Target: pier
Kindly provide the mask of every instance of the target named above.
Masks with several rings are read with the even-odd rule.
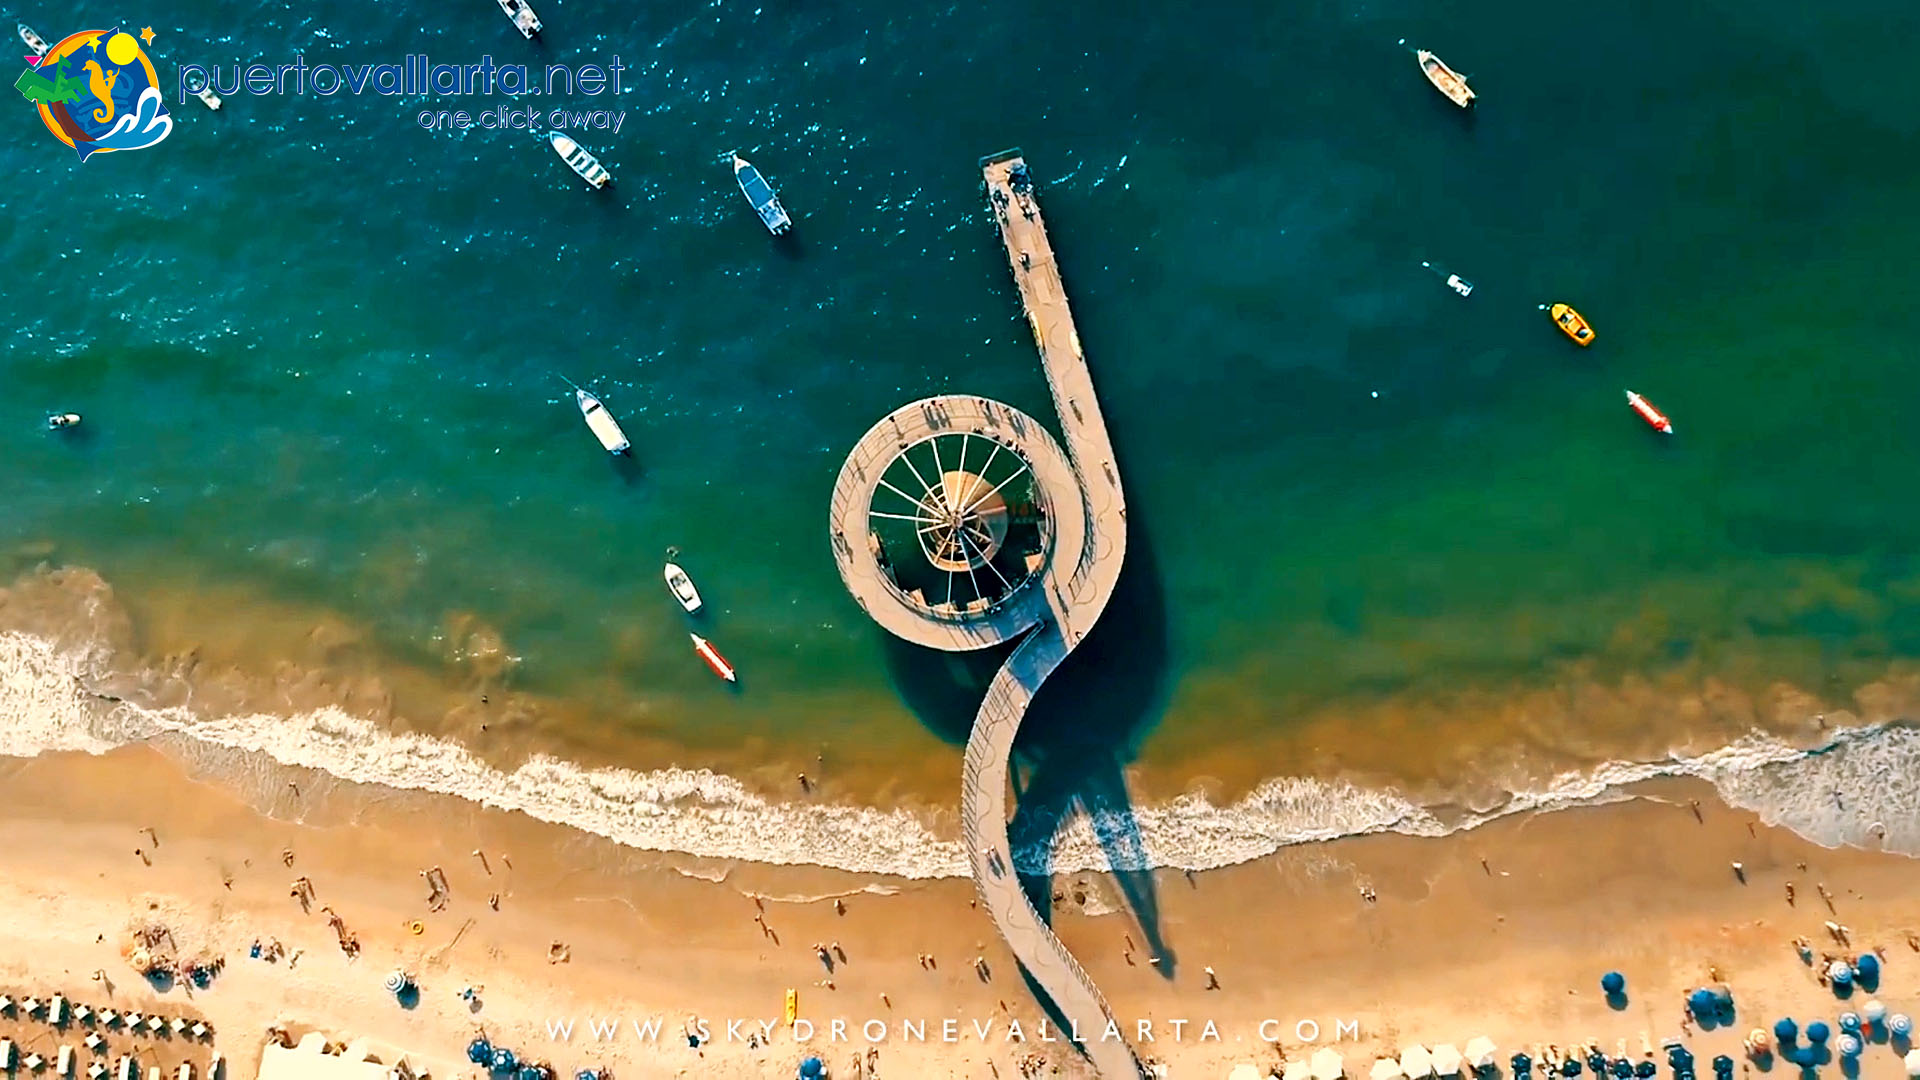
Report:
[[[1114,1018],[1101,992],[1029,901],[1015,874],[1009,838],[1011,753],[1021,723],[1040,686],[1090,630],[1112,597],[1126,550],[1125,502],[1112,447],[1023,154],[1013,150],[980,159],[986,192],[1038,351],[1064,437],[1064,447],[1035,419],[996,401],[946,394],[902,406],[869,430],[849,455],[836,482],[831,509],[831,538],[838,568],[855,600],[889,632],[926,647],[959,652],[1020,640],[987,689],[965,747],[962,795],[963,834],[979,899],[1013,954],[1084,1041],[1078,1045],[1102,1078],[1137,1080],[1143,1071],[1126,1040],[1101,1037]]]

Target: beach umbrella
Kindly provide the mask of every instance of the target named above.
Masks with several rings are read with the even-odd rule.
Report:
[[[1730,1056],[1722,1054],[1715,1057],[1712,1062],[1713,1069],[1716,1073],[1731,1072],[1734,1067],[1734,1061]]]
[[[517,1062],[516,1055],[508,1048],[501,1047],[494,1049],[491,1063],[493,1072],[506,1074],[514,1072]]]
[[[1836,987],[1843,986],[1851,983],[1853,976],[1853,971],[1850,965],[1844,960],[1834,960],[1827,969],[1827,975],[1829,979]]]
[[[1586,1062],[1588,1069],[1597,1077],[1603,1077],[1608,1071],[1608,1060],[1605,1055],[1598,1050],[1594,1050],[1587,1055]]]
[[[470,1062],[477,1065],[486,1065],[492,1060],[493,1049],[485,1038],[476,1038],[469,1045],[467,1049],[467,1055]]]
[[[402,971],[396,970],[388,975],[385,982],[386,989],[391,993],[397,995],[402,993],[408,988],[410,981],[406,973]]]
[[[803,1060],[800,1064],[798,1074],[800,1080],[820,1080],[824,1075],[824,1067],[822,1061],[816,1057],[810,1057]]]
[[[1485,1036],[1477,1036],[1469,1041],[1464,1052],[1468,1061],[1476,1070],[1493,1067],[1496,1061],[1496,1047],[1492,1040]]]
[[[1880,961],[1876,955],[1870,953],[1861,955],[1856,959],[1855,967],[1859,980],[1864,985],[1876,983],[1880,972]]]
[[[1704,987],[1693,991],[1688,997],[1688,1010],[1698,1019],[1707,1019],[1718,1012],[1719,1004],[1713,993]]]
[[[576,1080],[598,1080],[598,1074],[592,1070],[582,1069],[576,1075]]]
[[[1838,1019],[1838,1024],[1842,1032],[1849,1033],[1858,1033],[1861,1029],[1861,1019],[1858,1014],[1848,1011],[1841,1014]]]
[[[1642,1080],[1647,1080],[1655,1075],[1657,1069],[1653,1061],[1642,1060],[1633,1067],[1634,1075]]]
[[[1623,975],[1616,971],[1610,971],[1603,975],[1600,985],[1604,992],[1609,995],[1617,995],[1623,992],[1625,987],[1625,980]]]
[[[1798,1034],[1798,1025],[1789,1018],[1784,1018],[1776,1022],[1773,1029],[1775,1038],[1781,1045],[1783,1050],[1795,1041]]]
[[[1805,1031],[1806,1038],[1811,1042],[1818,1043],[1824,1043],[1831,1034],[1829,1026],[1823,1021],[1815,1020],[1807,1025]]]
[[[1329,1047],[1323,1047],[1315,1052],[1310,1059],[1312,1080],[1340,1080],[1344,1075],[1344,1065],[1342,1055],[1337,1051]]]
[[[1440,1044],[1432,1050],[1432,1061],[1435,1074],[1441,1077],[1457,1076],[1461,1073],[1463,1056],[1459,1049],[1451,1044]]]
[[[1669,1048],[1668,1062],[1674,1070],[1690,1069],[1693,1063],[1693,1056],[1684,1046],[1676,1044]]]
[[[1234,1066],[1228,1075],[1227,1080],[1263,1080],[1257,1067],[1249,1063],[1242,1063]],[[1394,1074],[1398,1076],[1396,1064]]]
[[[1908,1052],[1903,1059],[1908,1077],[1920,1077],[1920,1047]]]
[[[1861,1053],[1863,1047],[1859,1038],[1853,1035],[1847,1034],[1840,1037],[1837,1042],[1838,1051],[1842,1057],[1853,1057]]]
[[[1560,1070],[1563,1077],[1571,1078],[1579,1075],[1581,1071],[1581,1063],[1575,1059],[1569,1058],[1562,1062]]]
[[[1370,1080],[1395,1080],[1401,1076],[1401,1069],[1398,1061],[1391,1058],[1380,1058],[1375,1061],[1370,1071]]]
[[[535,1064],[527,1063],[520,1066],[517,1075],[517,1080],[546,1080],[545,1070]]]
[[[1910,1035],[1912,1031],[1912,1021],[1906,1014],[1894,1013],[1887,1018],[1887,1026],[1890,1033],[1897,1037]]]
[[[1531,1058],[1526,1053],[1515,1053],[1510,1060],[1511,1071],[1516,1074],[1527,1073],[1531,1071],[1533,1063]]]
[[[1309,1064],[1305,1059],[1286,1062],[1283,1072],[1284,1080],[1311,1080],[1311,1069]]]
[[[1623,1058],[1613,1061],[1611,1070],[1613,1075],[1618,1080],[1626,1080],[1633,1075],[1633,1065]]]
[[[1417,1080],[1434,1074],[1432,1055],[1422,1046],[1417,1044],[1402,1051],[1399,1060],[1403,1075],[1410,1080]]]
[[[1866,1022],[1870,1024],[1876,1024],[1882,1021],[1886,1015],[1886,1006],[1876,999],[1869,999],[1862,1007],[1862,1013]]]

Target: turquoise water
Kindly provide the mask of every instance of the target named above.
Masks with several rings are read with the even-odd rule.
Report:
[[[785,762],[844,745],[878,778],[859,790],[944,796],[953,771],[918,675],[845,598],[826,544],[826,500],[842,453],[898,403],[944,390],[985,395],[1046,417],[1052,410],[980,192],[975,157],[1014,144],[1027,150],[1130,487],[1139,609],[1094,665],[1152,656],[1129,684],[1136,749],[1172,788],[1231,744],[1332,712],[1515,693],[1562,673],[1793,683],[1836,695],[1920,651],[1912,273],[1919,114],[1900,51],[1920,16],[1892,0],[1827,13],[1796,4],[1590,5],[1545,16],[1536,5],[1318,4],[1289,13],[1228,3],[1065,10],[977,4],[898,13],[876,5],[653,7],[547,0],[543,42],[524,44],[491,5],[188,3],[140,16],[92,4],[20,15],[48,35],[153,18],[162,84],[180,63],[388,63],[425,51],[437,62],[625,63],[624,93],[571,104],[626,111],[621,131],[579,134],[616,177],[596,194],[527,133],[422,131],[419,99],[234,96],[217,115],[188,100],[165,144],[77,163],[21,104],[7,113],[0,305],[0,548],[98,569],[126,599],[156,652],[283,610],[364,627],[370,649],[465,693],[457,637],[469,618],[495,630],[514,660],[502,684],[552,705],[530,741],[636,765]],[[674,544],[714,610],[704,629],[743,673],[744,691],[729,697],[693,658],[657,567]],[[733,186],[725,155],[737,148],[769,175],[796,219],[795,245],[773,246]],[[635,464],[609,463],[581,424],[561,375],[595,387],[635,441]],[[1464,116],[1424,84],[1402,37],[1471,75],[1481,103]],[[1535,307],[1573,302],[1598,330],[1592,349],[1576,350]],[[1678,427],[1663,441],[1626,411],[1623,387],[1645,393]],[[1298,759],[1240,758],[1241,781],[1301,768]],[[1426,259],[1477,283],[1464,301],[1419,265]],[[48,410],[87,416],[71,439],[40,430]],[[445,727],[433,704],[403,718],[424,731]],[[1414,744],[1398,751],[1409,774],[1432,768]]]

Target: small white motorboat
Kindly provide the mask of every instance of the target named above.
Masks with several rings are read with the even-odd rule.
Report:
[[[218,111],[222,106],[222,100],[212,89],[210,84],[202,86],[199,90],[195,91],[195,95],[212,110]]]
[[[542,24],[529,5],[522,0],[498,0],[500,6],[507,16],[526,39],[531,40],[542,30]]]
[[[549,134],[549,143],[574,172],[596,189],[603,188],[611,181],[610,173],[601,164],[596,157],[581,147],[569,137],[556,131]]]
[[[682,568],[671,560],[671,552],[664,568],[664,579],[670,591],[683,608],[690,614],[695,614],[701,609],[702,601],[696,588]]]
[[[599,399],[583,389],[576,387],[576,400],[587,426],[607,451],[614,455],[628,454],[631,449],[631,444],[620,427],[607,411]]]
[[[770,232],[777,236],[786,234],[792,227],[791,218],[780,202],[775,191],[755,167],[736,153],[732,160],[736,179],[743,193]]]
[[[19,23],[17,27],[18,35],[26,46],[33,51],[36,56],[44,57],[52,47],[32,29],[24,23]]]

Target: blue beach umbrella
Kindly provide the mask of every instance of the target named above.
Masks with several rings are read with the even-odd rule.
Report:
[[[576,1080],[598,1080],[598,1074],[591,1070],[582,1069],[576,1075]]]
[[[1648,1080],[1656,1074],[1657,1068],[1654,1062],[1644,1060],[1633,1066],[1633,1075],[1641,1080]]]
[[[1805,1035],[1810,1042],[1817,1043],[1824,1043],[1831,1034],[1829,1026],[1823,1021],[1817,1020],[1808,1024],[1805,1030]]]
[[[1608,1071],[1608,1060],[1604,1054],[1597,1051],[1589,1054],[1586,1060],[1587,1068],[1597,1077],[1604,1077]]]
[[[820,1080],[824,1075],[824,1067],[820,1059],[811,1056],[801,1062],[798,1073],[800,1080]]]
[[[477,1038],[468,1045],[467,1055],[470,1062],[477,1065],[486,1065],[492,1060],[493,1048],[484,1038]]]
[[[1603,975],[1600,984],[1604,992],[1609,995],[1617,995],[1623,992],[1625,987],[1625,980],[1623,975],[1616,971],[1610,971]]]
[[[1719,1004],[1714,994],[1710,990],[1702,988],[1694,991],[1689,995],[1688,1002],[1689,1009],[1697,1019],[1704,1020],[1714,1016],[1719,1011]]]
[[[1858,1037],[1849,1034],[1840,1036],[1837,1042],[1838,1051],[1842,1057],[1854,1057],[1862,1052],[1862,1044]]]
[[[1838,1025],[1842,1032],[1849,1033],[1858,1033],[1862,1027],[1860,1015],[1849,1011],[1841,1014],[1838,1019]]]
[[[1631,1063],[1624,1058],[1615,1060],[1612,1064],[1612,1074],[1619,1080],[1626,1080],[1634,1074],[1634,1069]]]
[[[1577,1060],[1570,1058],[1562,1062],[1560,1070],[1562,1075],[1569,1078],[1576,1077],[1581,1073],[1582,1069],[1581,1063]]]
[[[1794,1042],[1798,1035],[1798,1026],[1791,1018],[1783,1018],[1775,1023],[1773,1030],[1776,1039],[1781,1045],[1783,1050]]]
[[[546,1080],[543,1069],[533,1064],[524,1064],[518,1069],[517,1080]]]
[[[1532,1059],[1525,1053],[1515,1053],[1510,1060],[1511,1071],[1516,1074],[1522,1074],[1530,1072],[1533,1064]]]
[[[1729,1074],[1733,1071],[1735,1063],[1730,1056],[1722,1054],[1715,1057],[1711,1063],[1716,1074]]]
[[[1871,989],[1877,984],[1880,973],[1880,961],[1876,955],[1870,953],[1860,955],[1855,962],[1855,968],[1858,982],[1864,987]]]
[[[1684,1046],[1676,1045],[1670,1048],[1668,1059],[1670,1067],[1676,1070],[1689,1069],[1693,1066],[1693,1056]]]
[[[491,1063],[493,1072],[508,1074],[514,1072],[517,1062],[516,1055],[509,1049],[503,1047],[494,1049]]]

